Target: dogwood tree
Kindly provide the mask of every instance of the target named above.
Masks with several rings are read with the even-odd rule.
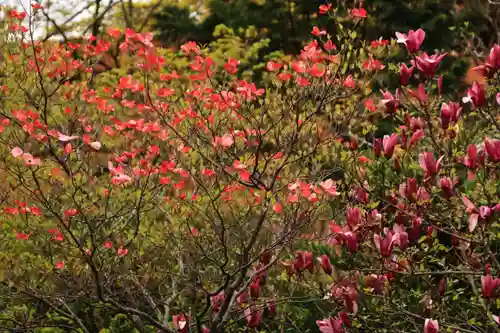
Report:
[[[331,16],[338,26],[335,42],[323,27],[311,27],[312,39],[293,60],[277,59],[267,62],[265,80],[256,84],[240,77],[239,59],[212,59],[208,50],[188,41],[175,55],[152,44],[152,34],[110,28],[101,39],[90,35],[83,43],[45,44],[32,38],[29,15],[11,9],[8,13],[8,33],[4,40],[0,103],[0,152],[2,225],[0,250],[2,291],[1,323],[6,331],[61,332],[275,332],[320,331],[324,333],[404,331],[419,332],[487,332],[498,329],[497,280],[498,194],[498,166],[500,155],[497,84],[500,50],[496,45],[479,70],[487,76],[488,86],[476,83],[460,96],[443,96],[438,68],[447,51],[428,54],[419,51],[426,38],[423,30],[398,33],[394,40],[360,41],[355,31],[369,14],[363,7],[343,12],[329,4],[318,8],[319,14]],[[94,65],[117,44],[128,68],[97,75]],[[372,91],[372,84],[384,70],[401,79],[396,91]],[[391,65],[383,59],[396,52],[408,52],[408,62]],[[381,135],[377,125],[382,119],[392,124],[390,135]]]

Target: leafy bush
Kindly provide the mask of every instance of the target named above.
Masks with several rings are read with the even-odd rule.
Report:
[[[356,29],[368,13],[360,7],[343,14],[324,4],[318,14],[331,16],[336,27],[335,43],[322,27],[312,28],[313,39],[295,59],[271,59],[262,81],[257,84],[238,77],[241,63],[214,47],[228,45],[223,40],[207,49],[188,41],[178,52],[154,47],[151,34],[109,29],[104,39],[88,38],[84,44],[41,44],[31,38],[29,16],[12,10],[8,11],[8,31],[2,43],[0,155],[2,220],[0,321],[6,331],[61,332],[327,332],[487,332],[498,329],[498,238],[500,141],[497,94],[500,47],[495,46],[479,71],[487,77],[487,85],[474,84],[461,96],[444,96],[438,66],[447,53],[426,54],[419,51],[426,38],[423,30],[397,34],[397,39],[370,43],[360,40]],[[94,66],[115,45],[121,49],[123,68],[97,75]],[[398,79],[399,89],[378,93],[369,86],[382,71]],[[400,47],[406,48],[409,60],[403,65],[382,62]]]

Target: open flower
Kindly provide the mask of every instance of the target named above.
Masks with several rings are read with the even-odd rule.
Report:
[[[486,153],[489,159],[494,162],[500,162],[500,140],[491,140],[487,137],[485,140],[484,146],[485,144]]]
[[[392,253],[392,250],[393,246],[397,239],[397,236],[392,233],[388,228],[384,228],[384,234],[386,234],[382,236],[377,234],[374,235],[374,239],[375,245],[380,253],[383,257],[390,257]]]
[[[318,258],[318,260],[323,270],[326,274],[331,275],[333,271],[333,267],[329,258],[328,255],[325,254]]]
[[[245,318],[247,322],[247,326],[251,328],[258,327],[260,324],[262,320],[262,309],[258,309],[254,306],[253,305],[251,306],[246,308],[244,311]]]
[[[432,152],[427,152],[420,154],[419,161],[419,163],[422,169],[424,169],[426,178],[431,177],[439,173],[440,169],[441,160],[445,157],[443,156],[441,157],[436,161]]]
[[[344,332],[343,327],[343,323],[341,319],[339,318],[330,317],[330,318],[323,319],[321,320],[317,320],[316,323],[321,333],[342,333]]]
[[[396,93],[394,97],[389,91],[382,92],[383,97],[380,102],[384,107],[386,112],[387,113],[391,114],[396,112],[400,104],[399,97],[399,90],[396,90]]]
[[[415,61],[411,61],[425,77],[431,78],[433,77],[438,66],[441,61],[447,54],[447,53],[440,54],[436,53],[431,56],[424,52],[421,56],[416,56]]]
[[[485,97],[486,93],[485,92],[484,85],[474,82],[471,88],[469,88],[467,92],[467,96],[462,99],[463,103],[468,103],[470,102],[474,108],[478,108],[485,104],[486,100]]]
[[[455,124],[458,120],[460,116],[462,109],[458,103],[454,102],[449,102],[451,103],[443,103],[441,109],[441,127],[444,129],[448,129],[449,125],[451,124]]]
[[[490,298],[492,297],[494,293],[496,288],[500,285],[500,279],[495,278],[488,274],[484,276],[481,276],[481,284],[483,296],[485,298]]]
[[[500,69],[500,47],[497,43],[491,48],[490,52],[485,61],[485,64],[473,68],[475,71],[479,72],[482,76],[491,77],[492,77],[495,72],[499,69]]]
[[[400,43],[404,44],[406,46],[409,53],[413,53],[417,52],[420,48],[425,38],[425,31],[421,29],[416,30],[418,31],[410,30],[407,34],[396,32],[397,42]]]
[[[391,158],[394,152],[396,146],[399,141],[399,135],[394,133],[391,136],[385,135],[383,139],[383,146],[384,154],[387,158]]]
[[[400,67],[400,84],[403,85],[408,85],[414,69],[414,65],[409,68],[403,62]]]

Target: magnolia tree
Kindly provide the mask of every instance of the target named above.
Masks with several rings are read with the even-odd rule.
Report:
[[[485,86],[476,83],[461,96],[442,95],[439,64],[447,53],[423,54],[419,50],[426,33],[420,30],[397,34],[397,40],[361,41],[356,32],[367,16],[366,9],[322,5],[318,14],[331,16],[340,32],[333,37],[319,27],[312,28],[313,41],[293,60],[275,59],[266,63],[267,75],[259,85],[241,78],[237,59],[214,60],[195,43],[184,44],[174,58],[152,44],[150,34],[110,29],[101,40],[90,36],[84,44],[46,44],[32,39],[31,18],[20,11],[8,10],[1,68],[0,119],[1,220],[0,269],[1,286],[0,325],[8,332],[356,332],[492,332],[498,330],[499,210],[500,117],[497,94],[500,47],[495,46],[479,70],[487,77]],[[117,70],[97,75],[94,66],[116,44],[129,65],[124,73]],[[371,86],[381,70],[399,76],[400,86],[396,91],[372,91]],[[382,60],[396,52],[408,53],[406,64],[387,64]],[[377,125],[384,121],[393,125],[386,136]]]

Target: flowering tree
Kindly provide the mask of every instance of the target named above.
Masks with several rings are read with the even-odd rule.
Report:
[[[1,204],[3,209],[0,251],[1,302],[0,323],[6,331],[61,332],[308,332],[486,332],[498,330],[497,303],[499,180],[500,144],[497,94],[500,47],[495,46],[479,70],[487,76],[488,87],[475,83],[463,96],[442,96],[438,65],[447,53],[426,54],[419,51],[426,38],[424,30],[397,33],[397,40],[367,43],[358,39],[356,31],[368,14],[363,8],[354,8],[343,18],[332,5],[321,5],[318,14],[332,16],[337,25],[336,43],[322,27],[312,28],[313,39],[298,57],[286,63],[280,58],[266,63],[267,75],[259,85],[240,78],[237,59],[214,60],[195,43],[184,43],[176,57],[152,44],[150,34],[110,29],[102,40],[91,37],[83,44],[48,45],[32,39],[30,17],[13,10],[8,11],[8,33],[3,42],[0,135]],[[94,66],[117,43],[129,67],[124,74],[117,69],[97,76]],[[386,68],[401,79],[397,91],[371,92],[370,83]],[[406,64],[383,64],[383,58],[402,48],[409,58]],[[391,134],[381,136],[377,124],[382,120],[391,120]]]

